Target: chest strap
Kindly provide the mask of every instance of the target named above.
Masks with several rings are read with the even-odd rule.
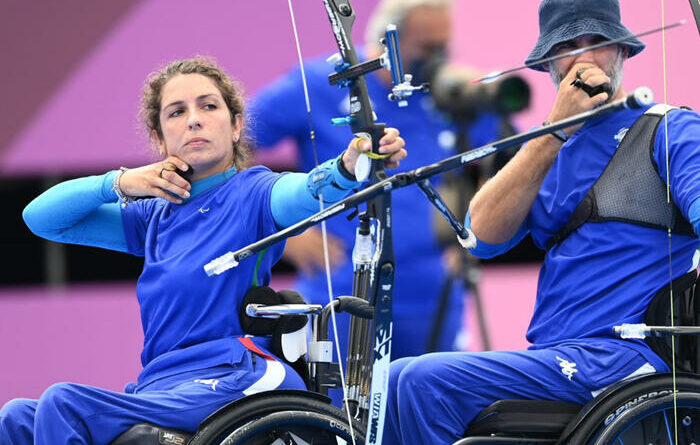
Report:
[[[694,235],[693,227],[684,217],[674,202],[667,203],[667,188],[653,159],[655,138],[659,127],[666,114],[678,109],[661,103],[646,111],[625,134],[603,172],[576,208],[567,223],[553,236],[546,243],[547,251],[559,243],[584,224],[590,222],[619,221],[664,230],[671,228],[672,233],[684,235]]]

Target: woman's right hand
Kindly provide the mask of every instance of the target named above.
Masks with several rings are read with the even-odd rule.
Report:
[[[126,195],[134,197],[154,196],[162,198],[174,204],[181,204],[183,200],[179,198],[187,199],[190,195],[191,184],[177,173],[175,172],[176,168],[186,172],[189,168],[188,164],[177,157],[173,156],[169,156],[165,160],[137,168],[127,170],[122,175],[118,184],[122,192]]]

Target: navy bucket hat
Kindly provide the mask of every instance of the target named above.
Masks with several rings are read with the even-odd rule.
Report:
[[[546,57],[550,50],[557,44],[574,39],[587,34],[601,35],[607,39],[611,40],[627,36],[632,33],[621,23],[619,4],[617,0],[544,0],[539,7],[540,36],[534,48],[525,62],[528,65]],[[632,57],[640,52],[645,48],[645,44],[635,38],[620,43],[628,48],[628,57]],[[548,71],[544,65],[534,65],[529,68],[541,71]]]

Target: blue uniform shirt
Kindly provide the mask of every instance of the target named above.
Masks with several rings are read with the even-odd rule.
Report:
[[[536,305],[527,336],[536,349],[592,337],[612,337],[612,326],[624,323],[641,323],[651,299],[659,289],[669,283],[668,237],[665,231],[616,221],[586,223],[547,252],[539,277]],[[620,131],[631,127],[644,110],[626,110],[587,122],[562,148],[544,180],[527,218],[514,240],[501,245],[505,250],[528,232],[540,248],[565,224],[588,190],[602,173],[619,144]],[[669,115],[668,125],[672,199],[687,218],[692,204],[700,195],[700,116],[690,111],[675,111]],[[698,246],[698,238],[673,234],[672,241],[674,279],[697,267],[694,255]],[[662,121],[656,136],[653,158],[662,176],[666,178],[665,129]],[[641,341],[633,345],[658,369],[665,368]],[[479,247],[472,253],[492,255],[500,250],[496,245],[481,252]]]
[[[416,186],[398,190],[392,194],[393,214],[394,246],[397,265],[394,296],[394,311],[397,315],[414,314],[431,317],[437,302],[440,287],[445,278],[445,272],[441,264],[441,248],[434,233],[432,205]],[[390,91],[372,74],[366,77],[367,88],[379,121],[400,130],[409,154],[391,174],[412,169],[439,161],[454,153],[454,129],[435,109],[429,94],[418,93],[409,99],[408,106],[400,108],[386,98]],[[259,93],[251,104],[252,132],[256,144],[262,147],[271,146],[286,138],[293,138],[299,148],[300,170],[308,170],[314,167],[314,155],[309,135],[308,120],[299,69],[294,69]],[[327,79],[333,68],[321,58],[304,63],[308,84],[320,162],[337,155],[338,151],[348,144],[349,128],[329,126],[331,118],[348,115],[348,101],[347,90],[329,86]],[[335,295],[349,295],[352,288],[352,273],[351,256],[357,223],[338,216],[327,222],[329,233],[345,242],[348,261],[333,271],[332,280]],[[499,119],[493,115],[482,115],[470,126],[468,135],[472,146],[476,147],[497,139],[499,132]],[[310,301],[327,302],[327,291],[324,274],[320,272],[311,276],[301,276],[298,288]],[[461,312],[461,298],[453,298],[450,311]]]
[[[254,282],[263,286],[269,282],[271,266],[280,258],[284,243],[270,247],[259,263],[252,257],[222,275],[208,277],[202,267],[215,257],[247,245],[277,231],[270,208],[271,188],[280,176],[262,167],[254,167],[235,174],[222,183],[195,195],[181,205],[174,205],[162,199],[137,200],[122,211],[125,234],[129,253],[145,257],[144,268],[137,285],[137,295],[140,306],[145,339],[142,362],[145,367],[157,356],[159,361],[170,360],[164,354],[213,340],[223,339],[215,344],[224,349],[214,354],[201,344],[195,358],[217,361],[189,365],[195,369],[219,365],[235,359],[241,352],[243,346],[233,337],[244,335],[238,320],[238,313],[241,297]],[[217,180],[216,176],[204,180]]]

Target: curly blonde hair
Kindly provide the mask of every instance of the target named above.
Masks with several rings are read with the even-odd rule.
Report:
[[[243,98],[243,90],[239,83],[231,79],[211,58],[200,56],[195,57],[171,62],[164,67],[153,72],[147,78],[142,95],[139,114],[148,131],[149,137],[154,130],[159,138],[163,138],[160,116],[162,95],[163,88],[168,81],[179,74],[201,74],[211,79],[219,90],[231,115],[231,122],[235,125],[235,116],[239,114],[243,117],[244,123],[238,142],[231,142],[234,155],[234,162],[239,171],[249,166],[252,157],[246,129],[245,102]]]

